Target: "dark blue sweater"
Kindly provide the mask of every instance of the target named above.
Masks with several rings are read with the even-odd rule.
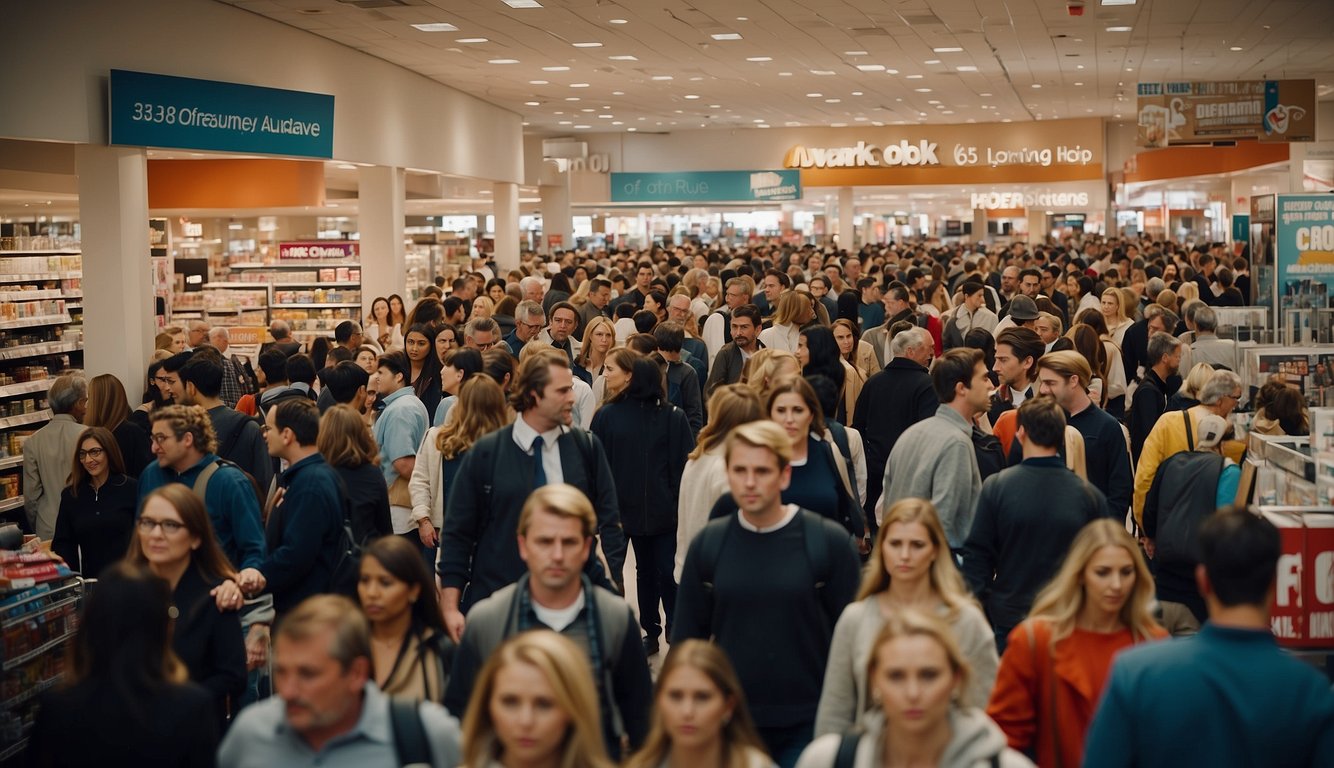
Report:
[[[339,555],[338,546],[342,531],[344,508],[339,479],[320,454],[316,453],[292,465],[279,477],[278,486],[284,490],[282,501],[271,513],[266,533],[270,554],[259,569],[267,581],[267,591],[273,594],[276,611],[281,614],[294,607],[307,597],[327,591]]]

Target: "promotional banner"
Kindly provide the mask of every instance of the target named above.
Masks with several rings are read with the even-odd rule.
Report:
[[[359,243],[351,241],[316,241],[314,242],[288,242],[279,244],[279,260],[288,260],[331,261],[345,259],[355,259],[359,254]]]
[[[328,159],[333,157],[334,96],[328,95],[120,70],[110,70],[110,142],[114,145],[181,148],[298,156]]]
[[[763,202],[797,200],[801,198],[801,177],[797,171],[760,170],[756,171],[716,171],[665,173],[611,173],[611,202]]]
[[[1278,142],[1306,142],[1315,140],[1316,93],[1314,80],[1249,81],[1139,83],[1137,87],[1138,103],[1138,142],[1139,146],[1160,148],[1175,144],[1205,143],[1224,140],[1251,139]]]
[[[1334,195],[1279,195],[1277,203],[1277,277],[1281,308],[1323,308],[1328,306],[1328,298],[1334,285]]]

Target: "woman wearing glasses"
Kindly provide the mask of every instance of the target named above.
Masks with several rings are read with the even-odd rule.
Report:
[[[213,696],[220,725],[225,722],[229,697],[234,700],[244,691],[247,679],[246,654],[238,613],[218,610],[213,592],[219,592],[219,602],[239,605],[240,593],[232,567],[216,542],[203,501],[187,485],[172,483],[153,491],[145,500],[130,543],[127,561],[146,566],[171,585],[175,624],[172,639],[173,649],[187,667],[190,680],[206,688]]]
[[[62,492],[52,545],[52,550],[62,557],[72,569],[88,577],[96,577],[107,567],[123,558],[131,537],[137,505],[137,482],[126,474],[124,463],[118,444],[110,431],[101,427],[90,427],[81,433],[76,443],[69,483]]]

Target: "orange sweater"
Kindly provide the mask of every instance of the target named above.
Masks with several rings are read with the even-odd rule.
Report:
[[[1129,629],[1107,635],[1078,629],[1051,648],[1051,624],[1044,619],[1029,619],[1012,630],[986,713],[1005,731],[1009,746],[1017,751],[1033,747],[1040,768],[1077,768],[1082,762],[1084,741],[1116,653],[1135,644]],[[1155,627],[1155,639],[1168,637],[1164,630]]]

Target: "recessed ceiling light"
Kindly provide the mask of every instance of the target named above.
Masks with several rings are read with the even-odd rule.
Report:
[[[828,70],[810,70],[810,74],[818,76],[832,76],[836,74],[834,71]]]
[[[525,106],[540,106],[540,102],[534,101],[527,101],[529,102],[525,102]]]
[[[850,56],[863,56],[868,55],[868,51],[845,51],[843,55]]]
[[[825,99],[825,103],[836,104],[841,102],[841,100],[837,98],[830,98]]]
[[[1082,70],[1085,69],[1085,65],[1080,64],[1076,66],[1078,70]]]
[[[777,74],[781,77],[791,77],[793,73],[791,72],[784,71]]]
[[[984,97],[991,97],[993,93],[987,92],[983,92],[985,93],[980,93],[979,96]]]
[[[751,122],[758,124],[762,124],[765,123],[765,119],[755,119]]]
[[[623,19],[616,18],[618,19],[610,19],[608,23],[620,25],[627,24],[629,20]]]
[[[708,108],[715,109],[720,109],[722,105],[718,104],[712,104],[708,106],[710,107]]]
[[[502,0],[502,2],[511,8],[518,9],[541,8],[541,4],[535,0]]]
[[[955,112],[951,110],[946,110],[942,112],[942,114],[947,115],[951,115],[955,114]]]
[[[872,64],[857,65],[857,67],[860,71],[869,72],[884,71],[885,69],[884,65]]]
[[[589,125],[575,125],[574,128],[579,129],[587,129],[592,127]]]
[[[1084,83],[1082,82],[1075,82],[1073,85],[1077,87],[1080,87],[1084,85]]]
[[[571,67],[565,66],[546,66],[542,67],[542,71],[553,72],[569,71]]]
[[[558,125],[571,125],[574,123],[571,121],[559,121]]]
[[[610,56],[608,60],[617,61],[638,61],[637,57],[633,55],[617,55],[615,56]]]
[[[585,88],[589,87],[589,83],[573,83],[568,87],[575,88]]]
[[[658,81],[669,81],[673,79],[673,77],[669,75],[660,75],[656,76],[652,76],[651,80]]]
[[[565,101],[570,102],[576,102],[580,101],[580,97],[575,97],[571,96],[573,97],[567,97],[566,96]]]
[[[1128,67],[1124,70],[1127,72],[1133,72],[1134,70],[1134,68],[1132,67]]]
[[[719,41],[724,41],[741,40],[742,36],[738,33],[731,32],[733,33],[720,33],[711,35],[712,39]]]
[[[610,119],[614,118],[614,115],[610,114],[600,114],[597,116],[601,119]]]
[[[552,113],[557,116],[564,115],[564,111],[556,111]]]
[[[928,93],[932,92],[932,89],[928,88],[918,88],[914,90],[919,93]]]
[[[961,72],[977,72],[978,68],[973,65],[962,65],[956,67],[956,71]]]
[[[924,61],[924,64],[929,65],[936,65],[941,64],[941,60],[937,59],[928,60]]]
[[[700,96],[698,95],[693,94],[689,94],[684,96],[685,99],[690,100],[696,100],[700,98]]]
[[[1106,31],[1110,33],[1120,33],[1133,31],[1131,26],[1110,26],[1106,27]]]
[[[1231,46],[1229,51],[1237,52],[1242,51],[1244,47],[1238,46]]]
[[[911,79],[916,80],[925,78],[920,74],[915,74],[913,75],[907,75],[905,79]]]
[[[695,82],[702,81],[705,79],[701,76],[695,76],[690,78],[689,77],[690,81]]]
[[[850,95],[857,96],[862,96],[864,92],[860,91],[854,91],[850,93],[852,94]]]
[[[1103,6],[1131,6],[1136,4],[1136,0],[1101,0],[1100,4]]]
[[[489,64],[500,65],[516,64],[520,62],[516,59],[500,58],[502,59],[493,59],[489,60]]]
[[[622,96],[626,94],[622,91],[614,91],[613,90],[612,95],[617,96]]]
[[[886,73],[890,75],[896,75],[900,72],[896,69],[885,69]]]
[[[771,57],[765,56],[758,56],[754,57],[748,57],[745,61],[757,63],[768,62],[773,60]]]
[[[357,170],[358,166],[351,164],[343,163],[336,166],[338,169],[347,170]]]
[[[748,17],[742,16],[738,16],[737,18],[736,16],[736,21],[744,22],[749,21]]]
[[[433,23],[412,24],[411,26],[416,29],[423,32],[453,32],[458,31],[458,26],[449,23],[437,22]]]
[[[599,42],[575,42],[577,43],[572,43],[573,47],[580,48],[593,48],[602,47],[603,44]]]
[[[544,85],[549,84],[549,81],[545,80],[532,80],[528,81],[530,85]]]
[[[939,105],[942,103],[938,100],[936,100],[932,99],[934,100],[930,100],[926,103],[933,105]]]
[[[812,98],[822,98],[824,94],[816,92],[808,93],[807,92],[806,96]]]
[[[933,52],[938,53],[956,53],[964,51],[961,47],[937,47],[933,48]]]
[[[1043,86],[1039,83],[1033,83],[1032,85],[1031,83],[1031,88],[1035,89],[1039,89]]]
[[[619,126],[624,124],[623,121],[613,121],[611,124],[614,126]]]
[[[466,38],[456,39],[455,42],[461,44],[476,44],[489,42],[488,38],[480,37],[474,37],[472,38]]]
[[[626,128],[627,132],[636,132],[638,128],[632,127],[628,127],[630,128]]]

